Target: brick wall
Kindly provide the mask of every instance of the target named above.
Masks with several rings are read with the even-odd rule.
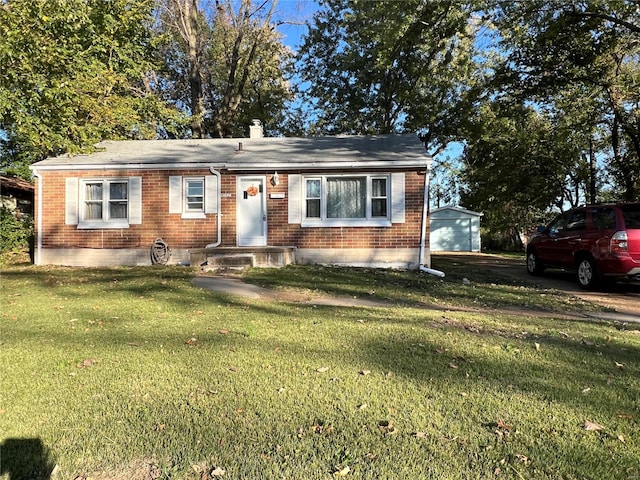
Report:
[[[200,248],[217,240],[217,214],[209,214],[206,219],[183,219],[180,214],[169,214],[169,176],[176,175],[191,176],[210,175],[209,170],[186,170],[112,171],[107,170],[98,172],[42,172],[44,191],[42,241],[43,248],[149,248],[156,238],[161,237],[171,248]],[[390,227],[357,227],[303,228],[297,224],[288,224],[288,176],[280,173],[280,184],[274,187],[267,182],[268,246],[297,246],[301,248],[417,248],[420,241],[424,177],[414,172],[405,172],[405,223],[395,223]],[[88,178],[112,178],[142,176],[142,224],[123,229],[78,229],[76,225],[65,225],[65,179],[69,177]],[[223,173],[221,177],[222,246],[236,246],[235,214],[236,210],[236,174]],[[284,193],[284,199],[269,198],[269,193]]]
[[[276,187],[268,186],[268,193],[281,192],[286,194],[284,199],[267,199],[267,206],[269,214],[269,222],[268,233],[269,245],[292,245],[301,248],[417,248],[420,242],[422,207],[424,195],[424,175],[419,175],[415,172],[405,172],[405,223],[395,223],[390,227],[302,227],[298,224],[288,224],[288,192],[288,176],[280,174],[280,184]]]
[[[112,171],[107,170],[98,172],[42,172],[43,182],[43,211],[42,242],[43,248],[77,247],[84,248],[149,248],[157,237],[161,237],[170,247],[199,248],[215,241],[217,233],[217,215],[207,215],[207,219],[182,219],[180,214],[169,214],[169,175],[210,175],[208,170],[171,171],[163,170],[139,171]],[[78,229],[77,225],[65,225],[65,179],[69,177],[88,178],[114,178],[132,176],[142,176],[142,224],[122,229]]]

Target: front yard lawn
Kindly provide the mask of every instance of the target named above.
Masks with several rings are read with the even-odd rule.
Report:
[[[1,281],[0,354],[0,478],[105,479],[331,479],[477,479],[625,479],[640,478],[640,327],[582,319],[575,313],[599,308],[555,292],[519,286],[488,272],[465,272],[469,286],[454,275],[443,280],[420,273],[292,266],[282,270],[251,270],[247,280],[287,291],[365,296],[389,302],[381,308],[322,307],[294,302],[243,299],[195,288],[190,281],[194,271],[183,267],[84,269],[20,266],[3,268]]]

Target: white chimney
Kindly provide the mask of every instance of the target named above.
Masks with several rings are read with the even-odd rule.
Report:
[[[263,133],[263,129],[261,121],[257,119],[253,119],[252,124],[249,128],[250,132],[250,138],[261,138],[264,136]]]

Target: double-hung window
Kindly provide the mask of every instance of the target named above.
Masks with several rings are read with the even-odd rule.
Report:
[[[219,176],[208,175],[204,176],[169,176],[169,213],[174,214],[181,214],[181,218],[186,219],[205,219],[207,214],[218,213],[218,188]]]
[[[204,192],[205,194],[204,178],[184,178],[184,213],[204,216]]]
[[[129,224],[128,220],[129,214],[129,184],[128,179],[92,179],[80,181],[80,206],[79,210],[80,220],[80,226],[88,228],[97,227],[126,228]]]
[[[323,176],[305,177],[304,182],[304,204],[303,223],[309,225],[315,224],[340,226],[377,225],[390,225],[389,206],[389,190],[390,180],[389,175],[339,175],[331,176]]]

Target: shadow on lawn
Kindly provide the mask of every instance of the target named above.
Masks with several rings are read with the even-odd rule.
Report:
[[[39,438],[8,438],[0,446],[0,475],[8,474],[9,480],[49,480],[54,469],[55,465],[50,451]]]
[[[583,339],[562,338],[550,335],[538,336],[534,339],[519,339],[514,335],[498,335],[504,340],[496,345],[494,333],[468,333],[471,337],[467,345],[446,347],[431,339],[426,330],[424,335],[408,338],[375,338],[360,342],[359,349],[366,359],[367,365],[420,381],[431,383],[438,382],[449,385],[460,384],[461,389],[470,382],[477,381],[487,383],[498,391],[509,392],[520,392],[540,398],[547,402],[558,402],[592,412],[635,412],[633,387],[640,372],[638,368],[639,349],[627,346],[585,344]],[[478,352],[473,352],[469,345],[478,345]],[[482,345],[482,337],[487,339],[488,346]],[[535,343],[542,346],[537,354]]]

